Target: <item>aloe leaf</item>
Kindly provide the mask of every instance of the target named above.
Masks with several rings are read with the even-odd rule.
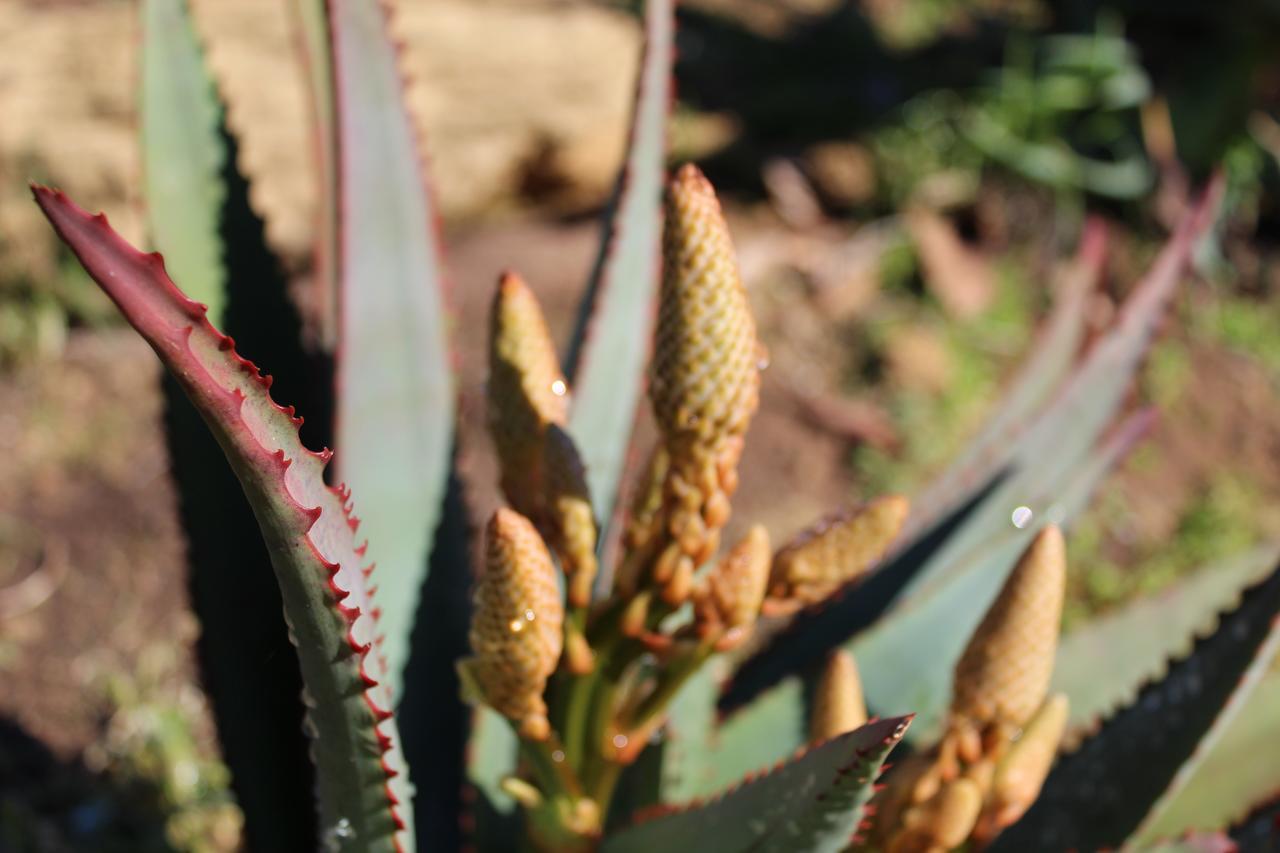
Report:
[[[972,552],[946,582],[927,589],[894,614],[852,640],[847,647],[858,662],[869,706],[880,713],[900,708],[918,708],[913,738],[928,739],[937,735],[951,698],[954,666],[968,640],[1003,585],[1007,575],[1043,523],[1069,524],[1085,507],[1098,484],[1127,455],[1150,423],[1150,412],[1139,412],[1125,421],[1115,435],[1088,457],[1069,482],[1037,496],[1037,505],[1045,507],[1039,523],[1020,529],[1006,519],[1004,531],[993,532],[990,542]]]
[[[326,0],[297,0],[290,5],[295,17],[295,26],[307,76],[319,192],[314,260],[314,284],[319,311],[318,336],[322,346],[331,352],[336,348],[339,322],[339,256],[341,233],[340,190],[337,154],[339,146],[333,59]]]
[[[339,274],[341,283],[335,443],[340,452],[337,474],[360,494],[366,535],[378,544],[387,658],[393,689],[398,695],[425,574],[432,535],[438,523],[450,467],[455,410],[452,362],[445,335],[446,318],[435,214],[425,187],[416,134],[405,108],[396,49],[387,36],[383,5],[375,0],[332,0],[328,4],[335,84],[341,216]]]
[[[474,824],[469,834],[469,840],[477,851],[517,849],[519,845],[520,822],[514,801],[500,786],[502,779],[515,773],[518,741],[509,723],[493,710],[482,707],[476,709],[468,741],[467,782],[470,789],[470,810]]]
[[[1171,800],[1244,703],[1280,649],[1280,632],[1276,618],[1280,611],[1280,570],[1279,566],[1268,578],[1244,592],[1240,606],[1223,617],[1215,634],[1197,642],[1191,654],[1171,666],[1164,679],[1145,686],[1132,703],[1105,722],[1100,730],[1069,755],[1062,757],[1051,772],[1035,804],[1020,821],[1000,836],[992,850],[1065,849],[1096,849],[1119,846],[1128,840],[1153,841],[1148,835]]]
[[[693,796],[705,796],[728,785],[752,770],[777,763],[804,746],[809,740],[807,707],[804,682],[800,676],[789,676],[754,699],[751,703],[723,721],[715,734],[710,753],[705,760],[709,766],[707,779],[691,792]]]
[[[848,846],[859,828],[865,805],[874,791],[874,783],[883,761],[905,732],[911,718],[901,717],[874,722],[824,743],[761,776],[747,779],[739,786],[708,802],[646,818],[606,839],[601,849],[607,853],[662,850],[771,851],[840,851]]]
[[[166,436],[186,539],[191,601],[201,627],[196,641],[201,677],[208,694],[236,798],[243,813],[246,843],[253,849],[316,848],[315,775],[303,730],[302,676],[281,615],[282,601],[266,546],[245,495],[205,425],[174,379],[164,376]],[[318,414],[326,410],[310,392],[328,386],[314,381],[311,366],[299,349],[299,320],[287,296],[284,280],[266,244],[262,223],[249,206],[247,184],[236,169],[236,143],[224,127],[222,106],[203,63],[200,46],[184,0],[147,0],[143,7],[141,118],[145,188],[150,232],[180,279],[190,282],[197,299],[211,305],[212,315],[238,338],[247,353],[282,370],[276,388]]]
[[[796,616],[794,629],[785,632],[742,665],[721,705],[722,709],[739,705],[789,672],[801,670],[866,626],[866,620],[849,620],[839,633],[829,631],[835,617],[823,620],[813,618],[824,610],[854,607],[858,589],[880,582],[877,575],[911,566],[912,577],[882,582],[895,587],[895,595],[881,623],[910,608],[932,587],[966,587],[965,575],[982,575],[984,590],[990,584],[989,602],[1016,557],[1016,545],[1028,541],[1029,532],[1010,531],[1010,516],[1016,507],[1032,509],[1036,528],[1046,519],[1059,521],[1057,502],[1116,413],[1151,341],[1162,311],[1175,289],[1194,244],[1212,222],[1221,194],[1221,180],[1215,180],[1194,210],[1185,219],[1126,303],[1115,326],[1095,345],[1049,406],[1043,409],[1018,440],[1001,483],[983,482],[986,491],[955,528],[938,537],[936,527],[927,535],[936,536],[922,565],[891,558],[830,602],[824,602]],[[908,701],[903,707],[923,714],[913,729],[913,737],[932,730],[924,704]],[[972,617],[971,629],[982,613],[969,601],[965,607],[951,607]],[[921,539],[903,545],[899,552],[919,546]],[[929,693],[937,686],[931,680],[919,688]],[[822,627],[822,637],[809,635]]]
[[[1273,666],[1249,696],[1235,717],[1228,722],[1220,737],[1208,748],[1183,787],[1170,798],[1160,817],[1150,828],[1149,835],[1174,834],[1193,828],[1229,826],[1239,822],[1243,813],[1252,805],[1280,791],[1280,769],[1275,762],[1257,760],[1258,756],[1271,754],[1280,735],[1280,671]],[[1275,830],[1280,837],[1280,824]]]
[[[206,304],[212,317],[223,317],[225,279],[219,221],[226,193],[221,177],[228,155],[222,137],[223,109],[208,72],[185,0],[145,0],[142,9],[141,95],[140,112],[145,196],[151,213],[148,226],[156,243],[164,247],[170,264],[188,284],[190,296]]]
[[[1096,289],[1104,268],[1107,243],[1107,229],[1103,220],[1090,218],[1085,222],[1076,256],[1060,279],[1052,309],[1037,342],[980,432],[952,464],[913,499],[912,510],[903,535],[904,541],[910,541],[921,531],[931,526],[947,508],[964,501],[978,486],[1009,465],[1018,447],[1018,440],[1036,413],[1052,396],[1075,363],[1084,338],[1087,300]]]
[[[718,677],[721,661],[715,659],[692,676],[670,705],[662,746],[661,801],[678,802],[690,800],[724,787],[728,783],[716,784],[717,756],[710,751],[716,730],[716,700],[719,692]],[[742,771],[730,777],[730,781],[740,777],[749,770],[768,762],[749,763]]]
[[[1061,639],[1054,671],[1052,692],[1067,693],[1071,704],[1071,726],[1086,726],[1131,700],[1143,682],[1160,676],[1168,660],[1188,653],[1195,635],[1211,627],[1220,613],[1234,605],[1241,590],[1263,577],[1280,558],[1280,544],[1269,544],[1206,567],[1169,588],[1132,603],[1115,612],[1098,618]],[[1116,654],[1115,649],[1124,649],[1124,654]]]
[[[674,51],[674,17],[672,0],[646,0],[644,15],[645,47],[639,73],[629,148],[604,225],[601,250],[588,283],[565,362],[574,393],[568,429],[582,456],[604,542],[618,499],[619,486],[642,388],[651,340],[659,272],[663,179],[667,145],[667,121],[671,98],[671,73]],[[603,571],[597,580],[596,595],[606,594],[612,579]]]
[[[167,276],[159,254],[141,254],[112,231],[103,215],[91,216],[57,192],[35,186],[36,202],[85,268],[160,357],[206,421],[238,477],[268,545],[306,687],[306,704],[323,831],[329,841],[350,850],[413,849],[406,781],[384,664],[374,649],[377,638],[376,612],[366,586],[361,549],[356,547],[348,493],[325,486],[322,472],[331,454],[311,452],[301,444],[292,410],[278,407],[267,392],[271,381],[235,353],[234,344],[210,325],[203,306],[186,298]]]
[[[1114,325],[1093,347],[1047,408],[1043,409],[1019,440],[1009,463],[1019,472],[994,493],[974,520],[943,546],[934,563],[912,580],[903,598],[959,569],[956,557],[970,552],[1005,526],[1013,507],[1026,506],[1038,513],[1045,492],[1075,469],[1115,417],[1150,346],[1163,313],[1179,283],[1196,243],[1212,224],[1222,193],[1222,180],[1215,180],[1184,219],[1124,304]]]

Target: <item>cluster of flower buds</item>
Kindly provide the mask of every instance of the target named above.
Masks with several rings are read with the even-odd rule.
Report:
[[[569,390],[540,306],[528,286],[514,273],[504,273],[499,283],[490,314],[490,369],[487,398],[489,428],[499,460],[502,490],[512,507],[535,523],[562,563],[568,579],[568,600],[573,607],[587,607],[597,569],[596,546],[597,533],[582,463],[570,436],[564,431],[569,405]]]
[[[1039,534],[1020,559],[956,665],[953,699],[945,733],[936,748],[912,757],[897,770],[878,799],[875,832],[885,853],[948,851],[968,841],[977,850],[987,845],[1003,829],[1017,820],[1034,801],[1056,755],[1067,721],[1067,702],[1064,696],[1047,697],[1057,643],[1065,585],[1065,557],[1061,532],[1050,526]]]
[[[541,536],[527,519],[513,510],[501,508],[493,515],[486,530],[486,567],[476,586],[470,636],[473,656],[460,663],[459,671],[474,700],[485,703],[510,719],[524,738],[541,742],[551,735],[544,695],[548,677],[555,671],[562,647],[564,615],[554,564]]]
[[[647,516],[650,531],[637,527],[630,540],[645,538],[657,550],[648,579],[674,607],[686,601],[694,590],[694,571],[718,551],[720,531],[730,516],[730,499],[737,486],[737,466],[746,432],[758,402],[761,354],[747,295],[740,280],[728,229],[711,185],[696,167],[686,166],[679,171],[668,189],[663,239],[664,267],[649,390],[665,453],[657,457],[663,468],[660,510]]]

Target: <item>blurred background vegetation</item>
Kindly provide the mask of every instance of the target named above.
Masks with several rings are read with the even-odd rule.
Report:
[[[1070,624],[1280,534],[1280,1],[1244,0],[684,0],[680,20],[673,160],[697,159],[727,200],[746,279],[772,359],[747,459],[738,515],[763,520],[781,537],[824,510],[888,489],[910,493],[960,449],[1033,341],[1090,216],[1105,220],[1109,237],[1103,281],[1086,306],[1093,329],[1105,324],[1199,184],[1216,167],[1228,176],[1228,204],[1213,237],[1198,249],[1198,276],[1182,291],[1132,402],[1160,410],[1152,432],[1071,533]],[[182,550],[159,434],[154,362],[53,238],[26,197],[27,179],[55,182],[141,241],[135,117],[136,7],[130,0],[0,0],[0,675],[0,843],[38,836],[52,850],[233,850],[239,831],[189,653],[195,626],[184,605]],[[589,264],[595,227],[624,144],[639,33],[625,5],[579,0],[399,0],[396,24],[445,222],[460,329],[480,322],[496,271],[510,265],[526,272],[561,332]],[[308,185],[305,91],[291,43],[288,0],[192,0],[272,239],[295,281],[305,284],[315,187]],[[484,365],[474,336],[460,335],[464,436],[475,467],[491,464],[475,429]]]

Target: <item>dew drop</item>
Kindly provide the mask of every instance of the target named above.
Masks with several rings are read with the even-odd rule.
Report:
[[[345,818],[340,818],[326,833],[326,840],[331,848],[336,848],[340,846],[342,841],[353,839],[356,834],[354,829],[349,819]]]
[[[1024,529],[1030,524],[1034,517],[1034,512],[1029,506],[1019,506],[1013,510],[1011,517],[1011,521],[1014,526],[1019,529]]]
[[[552,393],[557,396],[564,396],[567,392],[567,385],[563,380],[557,379],[552,382],[551,387]]]
[[[622,734],[617,734],[612,737],[612,742],[615,748],[620,749],[625,748],[628,743],[628,739],[626,735]]]
[[[513,633],[517,633],[523,630],[525,623],[520,619],[514,619],[509,624],[509,628]]]
[[[552,752],[552,760],[558,763],[565,761],[565,754],[563,750],[557,749]]]
[[[535,620],[536,616],[534,610],[530,609],[526,609],[523,614],[526,621],[531,622]]]

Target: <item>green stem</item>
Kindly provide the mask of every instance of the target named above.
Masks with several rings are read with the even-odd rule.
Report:
[[[553,735],[545,741],[520,740],[521,753],[525,757],[544,796],[549,800],[558,796],[581,797],[583,788],[563,757],[559,762],[553,757],[556,751],[563,751]]]
[[[663,713],[688,680],[714,653],[714,642],[704,642],[672,660],[661,672],[654,689],[644,698],[634,710],[626,714],[618,727],[625,733],[642,730],[658,715]]]

